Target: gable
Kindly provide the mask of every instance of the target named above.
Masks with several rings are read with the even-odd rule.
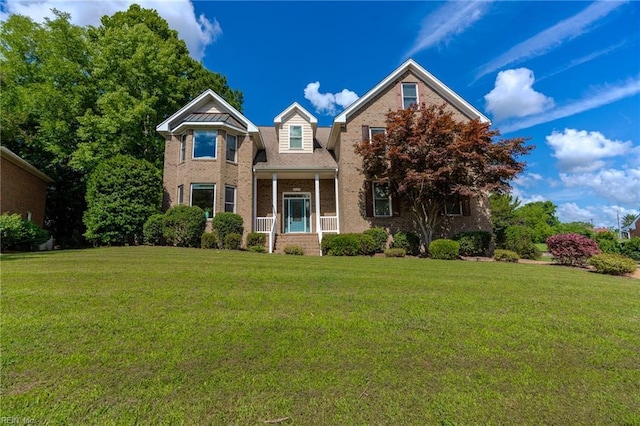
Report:
[[[312,153],[317,125],[317,119],[301,106],[295,102],[273,119],[278,141],[278,152],[283,153]]]

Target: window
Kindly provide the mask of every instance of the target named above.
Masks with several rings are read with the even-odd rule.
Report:
[[[386,183],[381,183],[373,182],[373,210],[374,216],[379,217],[387,217],[391,216],[391,198],[389,190],[389,185]]]
[[[216,159],[216,147],[217,131],[213,130],[195,130],[193,136],[193,159],[197,158]]]
[[[289,126],[289,149],[302,149],[302,126],[296,126]]]
[[[26,213],[26,220],[27,222],[31,222],[32,220],[32,212],[28,211]]]
[[[445,200],[445,214],[449,216],[462,216],[462,204],[460,199],[456,197],[450,200]]]
[[[403,83],[402,86],[403,108],[406,109],[413,104],[418,104],[417,87],[417,83]]]
[[[184,162],[185,161],[186,153],[186,142],[187,136],[188,135],[184,134],[181,136],[180,147],[180,153],[179,160],[180,162]]]
[[[227,134],[226,139],[226,161],[237,162],[237,138],[235,135]]]
[[[177,194],[177,203],[179,204],[183,204],[184,202],[184,187],[183,185],[179,185],[178,187]]]
[[[223,211],[228,212],[235,213],[236,207],[236,187],[226,186],[225,189],[225,210]]]
[[[205,215],[209,218],[213,216],[214,209],[215,191],[215,184],[200,183],[198,184],[191,184],[191,205],[200,207],[205,211]]]
[[[386,130],[385,128],[379,127],[370,127],[369,132],[370,130],[370,141],[373,141],[374,136],[378,134],[385,134]]]

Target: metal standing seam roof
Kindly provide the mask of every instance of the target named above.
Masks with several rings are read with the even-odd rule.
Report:
[[[247,126],[242,123],[229,114],[223,113],[191,113],[178,123],[173,126],[174,129],[183,123],[188,122],[192,123],[195,122],[208,123],[206,122],[218,123],[222,122],[242,129],[247,129]]]

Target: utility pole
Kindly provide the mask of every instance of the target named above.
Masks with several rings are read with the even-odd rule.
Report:
[[[618,207],[617,212],[617,221],[618,235],[618,239],[621,240],[622,238],[622,232],[620,224],[620,210]]]

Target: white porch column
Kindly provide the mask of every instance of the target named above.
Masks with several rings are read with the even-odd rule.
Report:
[[[253,227],[254,233],[257,229],[257,177],[254,170],[252,181],[253,181],[252,192],[252,207]]]
[[[320,215],[320,195],[319,178],[319,174],[315,172],[315,205],[316,227],[316,231],[321,241],[322,235]]]
[[[340,222],[339,205],[338,178],[338,174],[337,176],[338,171],[336,170],[334,177],[335,199],[336,216],[337,226],[337,232],[339,235],[340,231]]]
[[[277,174],[273,173],[275,174],[272,174],[272,208],[273,212],[276,216],[275,220],[277,221],[277,210],[278,212],[277,203]]]

